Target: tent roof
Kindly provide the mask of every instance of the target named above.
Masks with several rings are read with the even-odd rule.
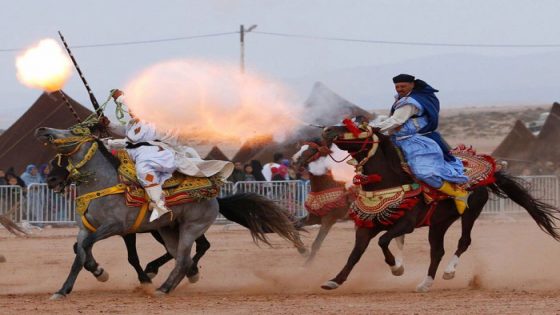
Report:
[[[207,160],[216,160],[229,161],[228,157],[224,154],[222,150],[220,150],[217,146],[213,146],[204,159]]]
[[[309,122],[324,125],[329,125],[339,123],[344,117],[361,115],[373,120],[375,115],[350,102],[334,92],[321,82],[316,82],[314,85],[308,98],[305,102],[305,111],[310,112],[312,117],[316,117]],[[293,154],[299,149],[298,143],[302,141],[321,136],[321,130],[314,127],[302,127],[298,132],[280,143],[273,142],[256,151],[242,162],[246,162],[253,159],[261,161],[264,164],[272,161],[275,153],[283,153],[285,158],[290,159]]]
[[[527,146],[535,142],[536,138],[526,126],[519,120],[517,120],[514,125],[512,129],[509,133],[493,152],[492,156],[502,159],[513,158],[519,158],[526,155],[527,150]]]
[[[315,116],[312,122],[315,123],[324,125],[337,123],[346,117],[351,117],[361,115],[371,119],[375,118],[375,115],[354,104],[337,94],[321,82],[316,82],[313,87],[309,96],[305,102],[305,110],[321,114]]]
[[[27,164],[40,164],[48,162],[55,154],[53,150],[45,148],[34,136],[35,130],[40,127],[50,127],[54,128],[65,129],[76,123],[76,121],[74,117],[67,107],[59,93],[53,93],[51,94],[43,93],[27,111],[11,126],[6,131],[0,135],[0,168],[6,170],[13,166],[18,174],[24,171]],[[80,118],[84,119],[93,112],[81,105],[70,97],[66,96]]]
[[[274,143],[273,138],[270,134],[265,136],[258,136],[250,139],[246,141],[232,159],[233,162],[238,162],[245,163],[251,160],[253,156],[260,152],[265,147]]]
[[[560,134],[560,103],[554,103],[550,112],[537,138],[537,143],[534,157],[539,160],[544,161],[560,162],[560,140],[559,142]]]

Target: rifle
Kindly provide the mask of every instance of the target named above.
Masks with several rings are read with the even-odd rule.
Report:
[[[58,33],[64,45],[66,50],[72,61],[79,75],[87,90],[92,104],[95,110],[98,117],[101,117],[103,114],[102,110],[101,110],[98,102],[94,95],[85,78],[79,66],[62,34],[59,30]]]

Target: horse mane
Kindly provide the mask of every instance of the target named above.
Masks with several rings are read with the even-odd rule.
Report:
[[[391,141],[390,137],[380,133],[376,131],[376,135],[381,139],[379,144],[382,150],[388,165],[391,170],[397,174],[406,174],[403,169],[401,163],[401,158],[398,153],[397,149],[393,142]]]
[[[121,161],[108,150],[105,146],[101,140],[97,139],[94,140],[97,142],[99,151],[100,151],[105,158],[109,161],[114,168],[114,169],[118,171],[118,169],[121,163]]]

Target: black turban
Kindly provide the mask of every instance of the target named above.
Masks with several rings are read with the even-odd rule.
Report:
[[[411,75],[405,74],[400,74],[392,78],[394,83],[399,83],[406,82],[411,83],[415,81],[415,77]]]

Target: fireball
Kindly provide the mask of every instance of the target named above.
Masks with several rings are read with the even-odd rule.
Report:
[[[34,88],[38,88],[48,92],[53,92],[61,89],[69,78],[72,72],[72,63],[60,45],[53,39],[44,39],[34,46],[25,51],[16,58],[17,78],[25,85]]]

